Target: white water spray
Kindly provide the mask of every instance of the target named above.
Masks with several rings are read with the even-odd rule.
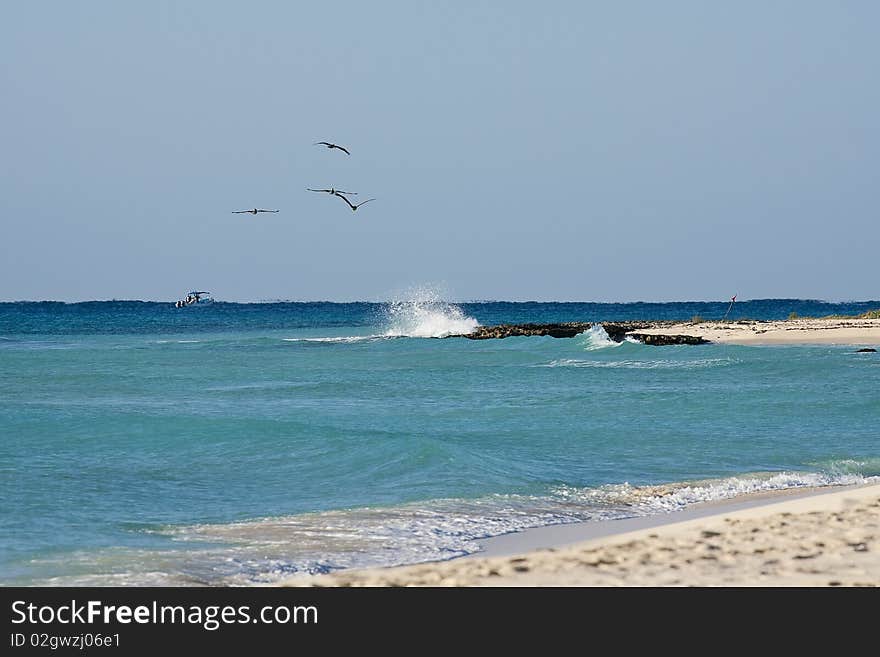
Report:
[[[596,323],[588,330],[581,334],[582,343],[585,349],[589,351],[611,347],[618,347],[621,343],[616,342],[610,338],[602,324]]]
[[[392,337],[402,336],[411,337],[445,337],[450,335],[469,334],[479,326],[479,322],[471,317],[467,317],[459,307],[444,300],[435,288],[415,288],[404,293],[399,299],[389,302],[386,311],[388,322],[385,336]]]

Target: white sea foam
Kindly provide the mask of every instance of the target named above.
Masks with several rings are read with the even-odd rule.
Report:
[[[590,329],[580,334],[579,338],[584,347],[588,351],[618,347],[622,344],[611,339],[602,325],[597,323],[593,325]]]
[[[327,337],[297,338],[282,338],[282,341],[289,342],[331,343],[353,343],[385,339],[390,336],[380,335],[368,335],[364,336],[349,336]]]
[[[732,365],[737,361],[727,358],[716,358],[714,359],[677,360],[621,360],[609,361],[574,359],[558,359],[538,366],[540,367],[560,367],[618,369],[698,369]]]
[[[581,489],[562,486],[553,491],[556,496],[583,504],[599,504],[605,506],[623,505],[632,509],[633,515],[650,515],[680,510],[694,504],[724,500],[755,493],[810,487],[826,487],[862,484],[880,481],[880,477],[870,476],[855,472],[842,472],[824,471],[820,472],[796,472],[756,473],[713,480],[635,487],[628,484]]]
[[[756,477],[735,477],[702,485],[685,486],[664,495],[650,498],[643,503],[647,509],[661,511],[674,511],[696,503],[728,499],[752,493],[807,487],[822,487],[865,483],[867,479],[860,475],[843,475],[837,476],[821,473],[800,473],[782,472],[764,478]]]
[[[385,335],[389,337],[401,336],[410,337],[435,338],[472,333],[480,324],[473,317],[467,317],[459,307],[444,300],[436,290],[431,288],[418,288],[409,291],[401,298],[391,302],[386,306],[387,328]]]
[[[823,470],[835,475],[843,476],[850,475],[862,475],[868,477],[876,477],[880,478],[880,457],[871,457],[863,459],[841,459],[828,461],[815,464]]]

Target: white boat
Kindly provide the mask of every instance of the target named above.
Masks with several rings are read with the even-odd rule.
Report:
[[[215,301],[209,296],[211,292],[199,291],[189,291],[184,299],[175,302],[175,308],[194,307],[206,306],[211,304]]]

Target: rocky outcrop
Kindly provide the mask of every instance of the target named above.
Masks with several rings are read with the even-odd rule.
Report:
[[[671,322],[654,322],[650,323],[644,322],[626,321],[624,322],[602,322],[602,325],[609,338],[617,342],[621,342],[632,332],[650,328],[662,326],[667,324],[671,325]]]
[[[570,322],[566,323],[540,324],[505,324],[493,326],[480,326],[472,333],[449,337],[464,337],[475,340],[503,338],[518,336],[549,336],[557,338],[569,338],[590,329],[593,323]]]
[[[711,342],[700,336],[680,335],[654,334],[633,333],[628,336],[648,345],[659,346],[686,344],[689,345],[707,344]]]
[[[874,348],[859,348],[856,353],[875,353],[878,351]]]
[[[448,337],[464,337],[475,340],[492,339],[521,336],[548,336],[558,338],[571,338],[590,329],[596,324],[601,324],[611,340],[621,342],[628,336],[646,344],[655,345],[692,344],[703,344],[709,342],[701,337],[684,335],[658,335],[639,333],[640,330],[663,327],[673,325],[673,321],[641,322],[628,321],[624,322],[602,322],[598,323],[582,322],[571,322],[544,324],[507,324],[478,327],[472,334],[454,335]]]

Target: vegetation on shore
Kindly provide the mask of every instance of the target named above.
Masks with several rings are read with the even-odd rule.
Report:
[[[874,309],[861,314],[855,315],[832,314],[819,317],[811,316],[801,316],[797,312],[793,311],[788,315],[787,320],[802,320],[825,319],[880,319],[880,309]],[[697,324],[704,323],[708,321],[716,321],[721,323],[732,324],[752,322],[769,321],[767,320],[757,320],[744,317],[735,319],[719,320],[708,320],[699,315],[695,315],[690,320],[690,324]]]
[[[876,309],[865,312],[859,315],[829,315],[823,318],[825,319],[880,319],[880,309]]]

